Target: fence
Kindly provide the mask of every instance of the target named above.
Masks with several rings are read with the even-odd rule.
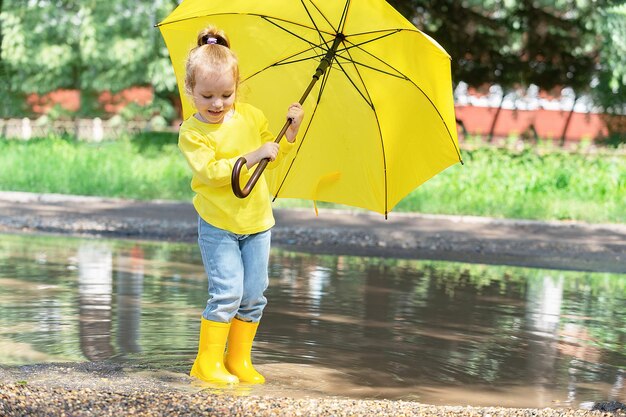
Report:
[[[21,139],[26,140],[37,137],[45,137],[51,134],[57,134],[59,135],[68,134],[77,138],[80,140],[98,142],[107,139],[116,139],[123,135],[155,130],[157,124],[154,120],[148,121],[123,121],[116,119],[103,120],[99,118],[89,119],[80,119],[64,121],[49,121],[44,119],[35,119],[23,118],[21,119],[8,119],[4,120],[0,119],[0,137]],[[159,130],[163,130],[163,122],[158,123]]]

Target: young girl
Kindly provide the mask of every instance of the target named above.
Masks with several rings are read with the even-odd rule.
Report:
[[[233,384],[238,382],[263,383],[265,378],[253,368],[250,356],[252,344],[264,308],[267,302],[264,293],[268,285],[268,265],[270,245],[270,229],[274,224],[269,192],[263,176],[246,199],[239,199],[233,193],[231,186],[231,173],[235,162],[243,155],[247,161],[241,171],[241,182],[247,182],[254,166],[264,158],[270,159],[267,169],[275,167],[279,159],[293,148],[304,113],[299,102],[288,107],[287,116],[292,122],[285,135],[288,142],[275,143],[266,118],[260,110],[248,104],[236,101],[239,74],[237,57],[230,49],[228,38],[222,31],[214,27],[208,27],[199,33],[196,47],[190,51],[186,65],[185,87],[198,112],[182,123],[179,136],[179,147],[193,171],[191,186],[195,193],[193,204],[199,215],[198,240],[203,262],[208,278],[208,301],[201,320],[199,347],[190,375],[208,382]],[[224,356],[224,349],[228,341],[228,348]]]

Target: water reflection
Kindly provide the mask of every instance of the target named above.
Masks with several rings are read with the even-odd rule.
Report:
[[[549,386],[555,377],[558,337],[563,291],[563,277],[554,277],[550,275],[539,277],[527,280],[526,312],[526,321],[528,328],[528,364],[529,376],[535,380],[534,388],[541,401],[549,403],[550,398]],[[572,401],[575,397],[571,384],[568,384],[568,400]]]
[[[272,382],[262,389],[351,396],[413,399],[433,403],[543,407],[587,401],[625,399],[624,375],[626,371],[626,294],[626,276],[403,260],[305,255],[275,250],[271,256],[269,301],[255,345],[257,362]],[[206,299],[204,274],[195,245],[181,245],[0,235],[0,364],[10,365],[49,361],[120,361],[186,373],[195,355],[198,318]]]
[[[111,314],[113,281],[112,277],[113,265],[112,267],[113,255],[109,245],[91,242],[79,246],[77,252],[78,268],[79,337],[81,349],[85,357],[92,361],[107,359],[113,356],[114,351],[111,342],[111,334],[112,318]]]
[[[117,334],[117,343],[122,354],[137,353],[142,351],[138,342],[140,337],[141,303],[141,299],[143,287],[144,271],[144,251],[139,245],[135,245],[130,250],[128,256],[121,255],[117,257],[117,283],[118,287],[116,292],[117,298],[118,323]]]

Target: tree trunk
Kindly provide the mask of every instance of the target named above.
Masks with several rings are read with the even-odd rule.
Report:
[[[537,144],[539,140],[539,136],[534,124],[534,122],[529,125],[528,130],[529,130],[531,135],[532,135],[532,142],[535,144]]]
[[[468,133],[464,123],[463,120],[457,118],[456,120],[456,124],[461,128],[462,132],[462,140],[464,140],[468,137],[467,136]]]
[[[566,120],[565,123],[561,136],[560,141],[560,146],[563,147],[565,143],[566,139],[566,134],[573,115],[577,100],[578,100],[579,96],[575,93],[574,100],[574,102]]]
[[[499,105],[492,121],[492,123],[490,129],[488,138],[488,142],[491,143],[492,142],[498,118],[501,111],[505,96],[504,92],[503,92]]]

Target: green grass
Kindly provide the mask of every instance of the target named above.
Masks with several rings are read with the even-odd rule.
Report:
[[[162,199],[181,200],[190,199],[192,194],[189,188],[190,172],[176,145],[176,136],[157,134],[152,136],[140,135],[130,139],[98,143],[86,143],[63,137],[51,137],[26,141],[0,140],[0,189],[6,191],[25,191],[43,193],[55,193],[145,199]]]
[[[465,165],[455,165],[435,177],[403,199],[397,207],[397,211],[416,211],[434,213],[469,214],[511,218],[544,219],[564,220],[568,219],[595,222],[611,222],[624,223],[626,219],[626,156],[616,152],[600,155],[573,154],[557,151],[541,155],[531,150],[518,153],[496,148],[482,148],[463,152]]]
[[[462,151],[465,164],[452,166],[412,192],[396,206],[395,211],[555,220],[571,219],[599,223],[626,223],[626,155],[617,151],[607,151],[602,154],[572,154],[555,150],[542,154],[529,149],[519,152],[488,147]],[[63,137],[51,137],[26,141],[0,139],[0,190],[88,195],[142,199],[191,200],[192,193],[189,187],[190,172],[176,145],[176,135],[168,133],[146,133],[129,138],[112,142],[86,143]],[[312,203],[299,200],[277,200],[278,207],[312,207]],[[334,206],[320,203],[320,207]]]

